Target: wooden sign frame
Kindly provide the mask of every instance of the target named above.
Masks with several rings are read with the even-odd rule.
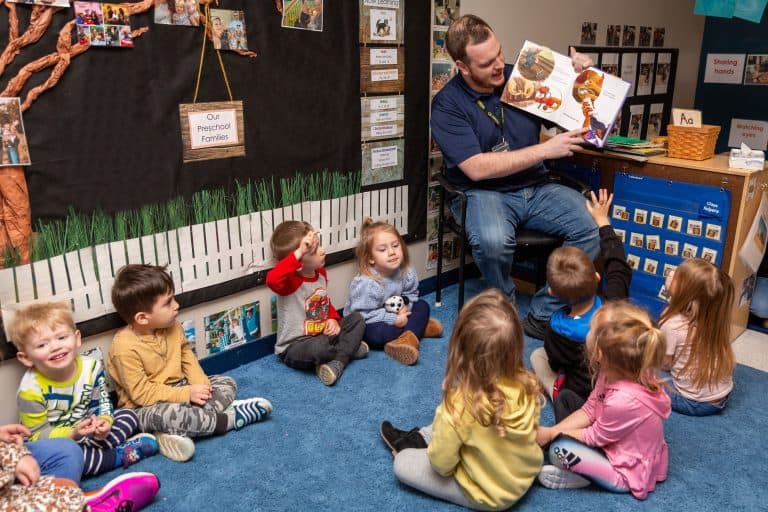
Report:
[[[183,151],[183,162],[187,162],[234,157],[245,156],[243,104],[242,100],[231,101],[211,102],[187,104],[180,104],[179,108]],[[207,147],[193,148],[190,127],[190,114],[215,111],[234,111],[234,118],[237,124],[236,128],[237,141],[233,143],[215,143]]]

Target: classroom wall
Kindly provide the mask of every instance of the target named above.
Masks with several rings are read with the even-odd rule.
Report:
[[[703,123],[717,125],[721,127],[717,143],[716,152],[728,151],[728,142],[732,118],[768,121],[767,85],[754,85],[711,83],[703,83],[707,54],[768,54],[768,14],[764,13],[761,23],[754,23],[736,18],[728,18],[707,17],[702,44],[700,69],[698,74],[699,80],[695,98],[695,107],[702,111]]]
[[[581,23],[587,21],[598,22],[597,46],[605,43],[605,27],[609,24],[662,26],[666,28],[665,47],[680,49],[674,106],[693,107],[693,103],[705,17],[692,15],[694,0],[675,1],[663,0],[648,0],[642,3],[612,2],[601,0],[576,0],[569,2],[550,0],[538,0],[535,5],[517,0],[462,0],[461,13],[473,13],[489,21],[493,25],[503,44],[508,60],[513,60],[525,38],[530,39],[564,52],[570,44],[579,43]],[[271,294],[265,286],[181,310],[180,319],[195,318],[197,332],[202,333],[202,318],[207,315],[254,300],[261,301],[262,329],[263,334],[270,334],[269,302]],[[23,368],[14,360],[0,363],[0,424],[18,421],[15,394]],[[348,284],[354,274],[354,262],[349,261],[329,268],[330,291],[334,304],[340,307],[346,302],[348,295]],[[422,279],[434,275],[434,270],[429,271],[425,268],[426,254],[426,243],[422,241],[409,245],[411,261]],[[105,351],[115,331],[110,331],[84,339],[84,347],[99,346]]]

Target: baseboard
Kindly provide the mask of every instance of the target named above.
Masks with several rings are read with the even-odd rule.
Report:
[[[419,284],[419,295],[426,295],[435,292],[437,283],[437,276],[433,276],[428,278],[421,280]],[[442,288],[458,283],[458,268],[442,272]],[[480,271],[474,263],[465,264],[464,276],[465,280],[480,277]]]

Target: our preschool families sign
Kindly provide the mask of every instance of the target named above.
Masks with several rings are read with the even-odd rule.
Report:
[[[225,101],[218,102],[187,104],[180,104],[181,131],[183,147],[183,158],[184,162],[221,158],[225,158],[245,155],[243,118],[243,101]]]

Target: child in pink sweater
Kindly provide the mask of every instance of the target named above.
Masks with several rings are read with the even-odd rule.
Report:
[[[645,311],[625,301],[605,304],[593,315],[586,343],[590,366],[597,374],[596,385],[584,406],[553,427],[539,427],[537,439],[542,447],[548,444],[550,465],[544,465],[538,477],[541,484],[550,488],[567,488],[584,487],[593,482],[613,492],[631,492],[636,499],[645,499],[657,483],[666,479],[668,464],[668,449],[664,437],[664,422],[671,412],[670,401],[656,373],[664,358],[665,342],[660,330],[654,326]]]

